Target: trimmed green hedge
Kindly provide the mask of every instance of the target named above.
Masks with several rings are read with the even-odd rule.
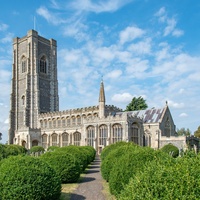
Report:
[[[128,152],[131,151],[131,152],[138,151],[142,148],[141,147],[131,142],[127,143],[119,143],[116,145],[111,145],[113,146],[109,149],[113,149],[108,151],[110,152],[104,157],[104,158],[101,164],[101,173],[103,178],[107,181],[111,180],[110,179],[110,174],[112,170],[112,168],[116,165],[114,164],[119,162],[117,161]]]
[[[20,155],[25,155],[27,153],[27,149],[24,147],[19,145],[13,144],[9,144],[11,145],[5,145],[5,157]]]
[[[161,148],[161,152],[162,151],[170,155],[175,158],[179,156],[179,149],[175,146],[171,144],[169,144],[165,145],[165,146]]]
[[[45,149],[41,146],[34,146],[30,148],[30,153],[38,153],[36,152],[40,153],[44,153]]]
[[[77,182],[78,178],[79,179],[81,171],[80,164],[79,162],[74,155],[67,153],[64,151],[55,151],[51,152],[47,152],[44,154],[40,156],[40,159],[46,162],[56,171],[60,178],[63,184],[64,183],[70,183]]]
[[[101,161],[105,161],[104,160],[109,154],[111,152],[120,146],[128,145],[127,144],[127,142],[121,141],[119,142],[117,142],[113,144],[106,146],[101,153],[100,158],[101,156]]]
[[[131,148],[127,149],[123,156],[119,157],[115,163],[114,164],[110,173],[109,181],[109,185],[111,194],[118,195],[123,189],[126,184],[128,184],[130,178],[135,175],[138,171],[142,171],[145,166],[146,165],[147,165],[154,159],[162,157],[168,157],[165,155],[166,154],[159,151],[156,151],[151,148],[147,147],[142,147],[144,148]],[[118,148],[121,149],[122,147]]]
[[[12,156],[8,158],[1,161],[0,170],[0,199],[5,200],[11,199],[14,200],[27,200],[25,199],[34,200],[58,200],[61,193],[61,182],[59,177],[53,169],[49,165],[42,161],[37,158],[28,156]]]
[[[119,195],[118,200],[142,200],[146,199],[151,200],[170,200],[174,199],[181,200],[199,200],[200,194],[200,156],[195,157],[186,157],[174,159],[169,160],[165,162],[159,162],[156,160],[153,161],[146,166],[143,171],[141,171],[131,178],[130,182],[126,185],[124,191]]]

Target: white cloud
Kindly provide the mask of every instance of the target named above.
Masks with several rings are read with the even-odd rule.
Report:
[[[122,45],[127,42],[133,41],[134,39],[142,37],[145,33],[145,31],[135,26],[130,26],[125,29],[126,30],[121,31],[119,35],[120,39],[120,44]]]
[[[165,26],[163,33],[163,36],[167,36],[171,34],[172,36],[179,37],[183,35],[184,33],[184,31],[176,28],[177,22],[177,20],[173,17],[171,18],[167,16],[167,13],[165,7],[161,7],[158,12],[155,13],[155,16],[158,17],[159,22],[164,23],[162,24],[166,24],[166,28]]]
[[[129,93],[124,93],[120,94],[114,94],[112,98],[111,97],[112,101],[122,103],[128,103],[132,100],[133,96]]]
[[[181,117],[186,117],[189,116],[185,113],[182,113],[178,116]]]
[[[171,107],[176,108],[180,109],[178,108],[183,108],[185,106],[184,103],[180,102],[182,103],[178,103],[171,100],[168,100],[168,105]]]
[[[0,31],[6,31],[8,29],[8,25],[3,23],[1,24],[0,25]]]
[[[149,38],[146,39],[137,43],[135,43],[131,44],[128,48],[128,50],[134,53],[135,54],[139,55],[139,54],[143,55],[146,54],[150,54],[151,50],[151,39]]]
[[[173,36],[179,37],[183,35],[184,33],[184,31],[179,29],[175,29],[172,33]]]
[[[12,40],[14,36],[14,34],[12,33],[7,33],[5,37],[1,39],[0,38],[0,43],[5,43],[3,44],[8,43],[12,42]]]
[[[167,21],[167,25],[165,29],[164,30],[164,36],[166,36],[173,32],[173,31],[175,28],[177,22],[176,21],[173,17],[172,19],[168,19]]]
[[[132,1],[130,0],[100,0],[96,2],[92,2],[91,0],[74,0],[69,6],[73,9],[78,11],[79,12],[85,11],[88,12],[93,12],[97,13],[106,12],[113,12],[117,10],[128,3]]]
[[[53,14],[55,13],[49,11],[46,7],[41,7],[36,10],[37,14],[45,18],[48,22],[53,24],[54,25],[58,25],[62,23],[64,23],[67,21],[62,19],[59,17],[55,15],[57,14]]]
[[[114,79],[119,78],[121,76],[122,72],[121,70],[114,70],[112,71],[108,73],[107,73],[105,77],[109,79],[109,78]]]

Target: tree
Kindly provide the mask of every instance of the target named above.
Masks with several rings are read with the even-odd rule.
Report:
[[[125,110],[126,111],[131,111],[140,110],[144,110],[149,107],[148,106],[146,103],[146,99],[145,101],[141,96],[137,98],[135,96],[132,100],[127,106]]]
[[[177,129],[177,132],[178,136],[190,136],[191,135],[191,131],[187,128],[188,129],[182,128],[181,129]]]
[[[197,130],[194,132],[194,136],[197,137],[199,137],[200,139],[200,125]]]

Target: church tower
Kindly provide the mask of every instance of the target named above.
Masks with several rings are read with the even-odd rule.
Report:
[[[104,86],[103,81],[102,79],[100,87],[99,100],[99,117],[101,118],[105,117],[105,101],[106,103],[105,97]]]
[[[22,142],[29,143],[31,138],[31,134],[35,133],[39,134],[39,130],[38,117],[40,113],[43,113],[57,111],[59,110],[58,83],[57,78],[57,45],[55,40],[51,39],[49,40],[39,36],[37,32],[33,30],[30,30],[25,37],[19,38],[18,37],[13,40],[13,55],[12,78],[11,100],[10,119],[9,139],[8,143],[11,144],[13,143],[23,145]]]

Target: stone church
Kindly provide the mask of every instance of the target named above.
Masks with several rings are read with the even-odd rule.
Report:
[[[57,78],[57,42],[53,39],[47,39],[42,37],[34,30],[30,30],[25,37],[13,39],[13,55],[12,78],[11,100],[9,138],[9,144],[17,144],[22,145],[29,149],[33,146],[43,146],[46,150],[49,146],[86,145],[93,146],[99,154],[105,146],[120,141],[131,141],[142,146],[149,146],[156,149],[160,148],[168,143],[174,144],[180,149],[185,147],[185,137],[176,137],[175,125],[167,104],[161,108],[128,112],[124,112],[120,109],[112,105],[106,105],[106,101],[103,80],[100,84],[99,98],[97,105],[81,108],[59,111],[58,81]]]

